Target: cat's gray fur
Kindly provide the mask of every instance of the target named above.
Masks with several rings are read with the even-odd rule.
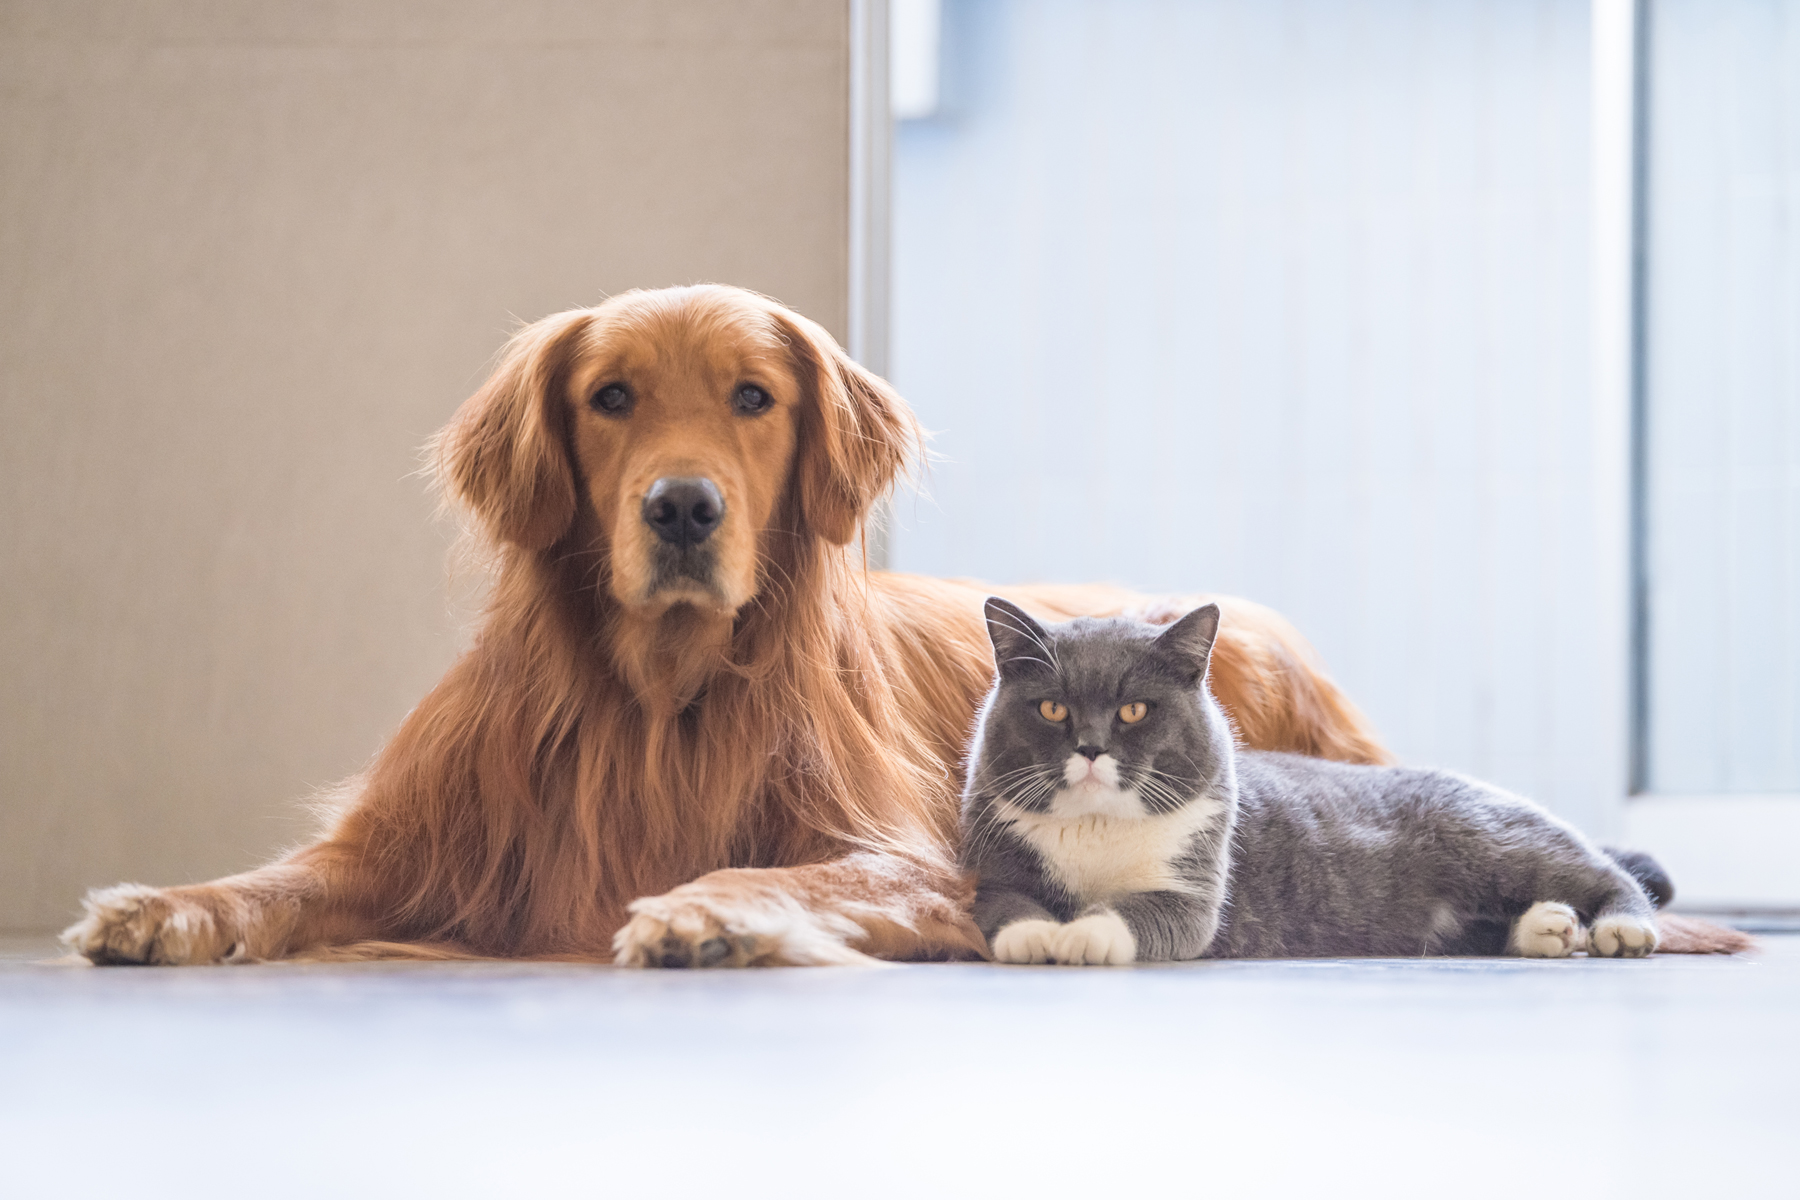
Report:
[[[1556,955],[1580,947],[1585,929],[1537,951],[1519,919],[1544,901],[1567,906],[1594,932],[1597,953],[1642,954],[1654,948],[1653,904],[1632,874],[1571,827],[1525,799],[1446,771],[1356,765],[1237,747],[1228,720],[1204,683],[1220,612],[1210,604],[1168,627],[1090,618],[1046,627],[997,597],[986,606],[999,677],[979,713],[964,801],[964,864],[978,876],[975,918],[999,956],[1016,961],[1084,961],[1079,948],[1064,957],[1055,950],[1085,916],[1091,929],[1121,918],[1133,944],[1121,955],[1090,952],[1085,961],[1144,961],[1220,957],[1541,953]],[[1122,704],[1149,704],[1149,716],[1131,725],[1119,718]],[[1067,705],[1067,719],[1052,722],[1038,711],[1045,699]],[[1091,780],[1111,758],[1116,788]],[[1028,933],[1050,949],[1020,951]]]

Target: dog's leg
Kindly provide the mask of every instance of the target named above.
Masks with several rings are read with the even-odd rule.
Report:
[[[967,914],[969,890],[949,867],[929,867],[901,857],[865,852],[824,864],[786,868],[717,870],[665,894],[640,899],[629,905],[630,919],[614,938],[615,960],[621,966],[693,967],[870,963],[875,959],[979,958],[985,942]]]
[[[380,936],[372,922],[358,917],[362,888],[357,885],[357,869],[331,846],[306,849],[282,862],[205,884],[168,888],[121,884],[90,892],[84,900],[85,916],[61,935],[65,945],[95,963],[187,965],[282,958],[312,945]]]

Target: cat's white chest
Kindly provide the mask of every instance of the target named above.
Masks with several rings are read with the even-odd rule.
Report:
[[[1090,813],[1073,817],[1031,813],[1014,808],[1007,812],[1015,832],[1038,852],[1051,876],[1083,905],[1107,902],[1125,894],[1164,890],[1186,890],[1188,885],[1174,868],[1175,860],[1183,854],[1194,837],[1218,821],[1224,805],[1209,797],[1199,797],[1174,812],[1154,815],[1124,816]]]

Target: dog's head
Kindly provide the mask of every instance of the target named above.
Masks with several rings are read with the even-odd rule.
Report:
[[[820,326],[759,295],[731,287],[704,286],[624,293],[595,308],[557,314],[527,327],[509,343],[491,380],[463,406],[437,443],[441,476],[495,539],[533,551],[560,552],[573,536],[600,541],[611,571],[606,586],[625,607],[653,614],[681,603],[732,613],[757,594],[768,538],[820,538],[840,546],[852,541],[870,504],[891,485],[918,446],[919,430],[903,402],[886,384],[851,361]]]

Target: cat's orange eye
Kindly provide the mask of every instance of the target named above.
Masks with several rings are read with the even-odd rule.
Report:
[[[1147,705],[1142,702],[1132,702],[1124,705],[1117,711],[1121,720],[1127,723],[1136,723],[1142,720],[1147,714]]]
[[[1043,700],[1038,707],[1040,713],[1046,720],[1059,723],[1066,718],[1068,711],[1065,705],[1053,700]]]

